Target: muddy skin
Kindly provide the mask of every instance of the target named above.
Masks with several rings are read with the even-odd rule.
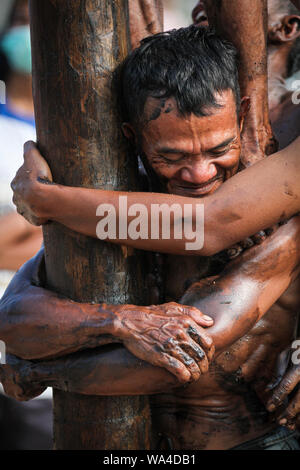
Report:
[[[269,8],[268,33],[268,59],[269,81],[269,99],[270,117],[273,130],[279,141],[279,149],[282,149],[289,145],[299,134],[299,126],[300,104],[293,104],[292,99],[293,92],[287,91],[284,85],[284,81],[288,75],[288,60],[290,52],[300,34],[300,15],[290,15],[287,8],[280,13],[276,9],[276,2],[273,0],[269,0],[268,4]]]
[[[18,399],[29,399],[41,393],[44,387],[49,386],[72,392],[88,394],[153,394],[152,407],[154,422],[154,440],[159,440],[161,434],[169,437],[175,449],[213,449],[228,448],[263,434],[277,426],[275,419],[277,415],[268,414],[264,405],[270,395],[265,386],[283,375],[287,365],[287,352],[295,332],[296,313],[300,303],[298,281],[294,281],[286,292],[263,317],[264,312],[272,302],[274,290],[283,292],[299,271],[300,220],[294,218],[266,240],[263,245],[254,247],[223,269],[220,275],[194,283],[179,301],[198,307],[205,313],[214,313],[215,323],[209,330],[216,348],[216,354],[207,374],[203,375],[194,383],[180,387],[176,378],[162,368],[154,367],[136,358],[118,344],[84,351],[49,361],[21,361],[8,357],[8,364],[2,373],[2,381],[7,393]],[[173,266],[170,258],[168,274],[170,278],[178,262],[175,258]],[[42,290],[39,294],[44,306],[49,293]],[[28,295],[23,293],[18,305],[28,299]],[[179,279],[171,287],[182,289]],[[80,306],[72,302],[73,315]],[[43,316],[50,316],[41,305]],[[196,276],[199,270],[194,263],[194,268]],[[172,297],[174,292],[166,292]],[[277,273],[280,273],[280,286]],[[24,278],[23,283],[31,282]]]
[[[131,44],[133,49],[139,46],[140,41],[144,38],[152,34],[155,34],[163,30],[163,7],[162,0],[129,0],[129,16],[130,28]]]
[[[267,95],[267,59],[265,46],[266,42],[267,16],[267,0],[257,0],[250,2],[243,0],[215,2],[214,0],[206,0],[198,3],[203,3],[210,25],[214,26],[221,35],[233,43],[239,51],[240,57],[240,83],[242,96],[249,96],[251,100],[251,107],[245,122],[245,127],[242,139],[242,151],[241,160],[244,165],[248,166],[276,151],[277,147],[272,131],[269,119]]]
[[[190,385],[181,387],[175,377],[164,369],[152,366],[131,355],[128,350],[116,345],[105,346],[100,350],[95,347],[102,344],[103,325],[95,331],[93,323],[100,309],[96,306],[80,305],[57,297],[38,287],[30,291],[32,272],[22,273],[16,284],[10,288],[5,304],[1,304],[1,332],[7,335],[9,348],[18,356],[36,360],[23,362],[9,356],[10,365],[0,371],[6,392],[20,399],[36,396],[47,384],[65,390],[91,394],[154,394],[152,401],[156,442],[164,435],[175,449],[200,449],[229,448],[265,433],[276,426],[273,416],[268,414],[262,404],[267,398],[266,385],[285,371],[278,367],[278,355],[284,356],[294,336],[299,297],[296,277],[299,263],[299,221],[296,217],[280,229],[260,246],[254,247],[225,268],[206,260],[203,264],[200,258],[167,256],[165,266],[165,302],[169,299],[193,305],[215,318],[215,325],[208,330],[216,349],[215,359],[210,358],[210,371]],[[172,173],[172,165],[163,166],[156,162],[156,169],[164,181],[178,182],[178,172]],[[223,181],[237,170],[234,157],[228,169],[220,167]],[[119,339],[120,332],[108,330],[103,341]],[[26,340],[25,345],[19,345],[16,330],[18,323]],[[42,345],[40,334],[47,331],[48,342]],[[107,309],[102,306],[100,314],[114,312],[110,305]],[[189,325],[185,331],[195,338],[194,328]],[[58,342],[56,324],[60,324],[60,337]],[[190,373],[194,379],[198,372],[191,368]],[[75,351],[81,351],[65,357],[57,357]],[[151,350],[152,361],[158,345]],[[169,358],[170,363],[174,363],[176,352],[174,356]],[[234,154],[239,156],[238,149],[233,148]],[[180,350],[177,357],[185,358]],[[214,276],[206,281],[200,280],[209,276]],[[75,320],[71,329],[69,319]],[[41,357],[54,360],[41,361]],[[191,120],[188,128],[194,128]],[[51,297],[51,308],[47,303]],[[61,321],[68,317],[67,323]],[[198,350],[192,349],[197,356]],[[292,281],[288,290],[282,295]],[[92,348],[85,351],[81,348]]]
[[[283,296],[261,320],[257,321],[271,305],[275,290],[284,291],[297,274],[299,259],[299,221],[295,217],[262,244],[245,253],[224,270],[224,264],[219,266],[206,258],[166,256],[164,269],[165,301],[170,299],[193,305],[210,315],[215,314],[215,325],[208,330],[217,350],[215,361],[211,365],[208,373],[203,376],[195,383],[181,389],[176,378],[163,369],[153,367],[134,357],[126,350],[110,346],[100,353],[96,349],[50,362],[20,363],[11,375],[8,370],[3,380],[6,391],[19,399],[40,393],[42,387],[49,385],[66,390],[90,394],[157,394],[152,401],[155,424],[154,440],[159,440],[161,433],[173,442],[174,448],[192,449],[197,448],[228,448],[260,435],[277,425],[272,416],[268,415],[259,400],[265,398],[264,386],[278,375],[277,368],[278,355],[290,345],[295,329],[295,315],[299,302],[296,280],[287,293],[287,300]],[[25,352],[36,350],[35,358],[42,357],[40,347],[45,349],[44,355],[61,347],[70,348],[70,344],[64,344],[63,337],[71,339],[73,350],[81,350],[82,346],[87,347],[81,319],[77,328],[71,329],[69,321],[63,326],[59,312],[63,311],[68,318],[79,319],[83,308],[89,313],[97,306],[80,305],[57,298],[50,293],[37,287],[38,291],[28,289],[31,281],[37,270],[38,263],[32,263],[25,276],[21,271],[22,280],[8,292],[6,310],[1,309],[1,313],[23,315],[27,322],[34,311],[31,306],[35,302],[35,312],[41,316],[41,325],[47,321],[47,343],[38,344],[35,338],[41,339],[41,327],[34,333],[38,318],[32,318],[32,326],[25,329],[21,321],[22,335],[27,338],[26,347],[16,343],[16,324],[10,319],[10,328],[6,327],[7,345],[23,358]],[[92,339],[93,327],[90,323],[89,334],[89,347],[95,347],[95,341],[101,341],[100,327],[96,338]],[[51,335],[50,317],[54,323],[60,322],[60,337],[58,342],[56,331]],[[247,383],[247,387],[238,385],[234,390],[237,376],[241,384]],[[281,273],[280,280],[284,285],[278,285],[277,270]],[[186,289],[186,282],[192,285],[180,300]],[[199,280],[210,275],[215,276],[205,281]],[[35,384],[32,392],[28,383]],[[173,392],[158,394],[174,388]],[[5,323],[0,330],[5,332]],[[222,273],[217,277],[218,268]]]

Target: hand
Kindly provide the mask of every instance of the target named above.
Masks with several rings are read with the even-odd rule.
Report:
[[[250,110],[248,115],[245,121],[245,125],[242,134],[241,164],[242,168],[246,168],[258,162],[267,156],[275,153],[278,149],[278,143],[273,134],[271,127],[268,125],[262,125],[258,126],[255,111]]]
[[[41,385],[35,384],[31,381],[32,377],[32,362],[22,360],[18,360],[18,364],[10,365],[6,364],[0,366],[0,381],[3,386],[5,394],[11,398],[20,401],[27,401],[32,399],[42,394],[46,389],[46,387]]]
[[[198,380],[200,375],[208,371],[209,363],[213,357],[215,349],[211,338],[202,327],[208,327],[213,325],[213,320],[200,312],[197,308],[186,306],[172,302],[166,304],[144,307],[129,305],[121,306],[116,315],[114,336],[119,337],[127,349],[137,357],[156,366],[163,367],[176,376],[181,383]]]
[[[252,236],[234,245],[228,249],[226,251],[227,255],[229,259],[234,259],[246,250],[256,245],[260,245],[261,244],[280,227],[279,226],[278,224],[268,229],[259,231],[259,232]]]
[[[31,141],[24,144],[24,163],[17,173],[11,184],[14,194],[13,201],[17,208],[18,213],[20,214],[33,225],[41,225],[46,223],[47,219],[41,217],[41,205],[43,202],[41,191],[41,183],[45,183],[48,184],[52,182],[52,175],[49,166],[39,152],[34,142]]]
[[[287,372],[277,387],[272,391],[272,395],[267,404],[268,411],[273,412],[277,410],[279,406],[283,405],[285,400],[289,401],[283,412],[279,414],[277,420],[279,424],[287,427],[292,430],[300,429],[300,390],[299,386],[300,380],[300,364],[296,365],[293,365]]]

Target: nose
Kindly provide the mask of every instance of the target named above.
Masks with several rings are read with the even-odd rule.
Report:
[[[208,160],[204,158],[200,158],[195,161],[189,165],[185,165],[185,167],[181,169],[180,178],[181,180],[191,184],[204,184],[208,182],[217,175],[217,170],[216,166],[213,162]]]

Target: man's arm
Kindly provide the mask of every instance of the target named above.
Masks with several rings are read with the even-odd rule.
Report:
[[[20,213],[33,223],[44,223],[52,219],[75,231],[97,238],[96,227],[101,218],[96,214],[99,204],[107,204],[115,208],[117,228],[120,221],[127,229],[133,218],[119,208],[119,196],[126,196],[128,207],[136,203],[143,204],[148,215],[148,239],[119,238],[119,233],[116,233],[116,238],[108,236],[106,241],[135,247],[139,249],[176,254],[184,254],[209,256],[223,250],[256,233],[290,217],[300,211],[300,186],[299,182],[300,164],[300,137],[285,149],[263,160],[230,178],[214,194],[202,199],[165,194],[108,191],[95,189],[75,188],[51,184],[43,184],[38,177],[51,182],[51,171],[33,143],[27,143],[25,147],[24,164],[18,172],[12,184],[14,191],[14,201]],[[204,246],[199,249],[186,251],[186,244],[191,241],[183,235],[181,239],[174,238],[174,227],[183,224],[183,218],[176,216],[171,220],[170,239],[163,239],[160,220],[159,240],[151,238],[151,210],[153,204],[179,204],[183,211],[186,204],[192,207],[192,217],[194,226],[196,226],[198,205],[203,204],[205,217],[204,234]]]
[[[220,2],[213,0],[205,0],[204,3],[209,22],[222,36],[234,44],[239,53],[239,72],[241,95],[250,97],[251,107],[246,117],[242,137],[242,161],[246,167],[273,153],[277,150],[277,145],[273,135],[269,119],[268,100],[267,55],[267,0],[224,0]]]
[[[216,324],[208,329],[216,346],[216,354],[223,351],[248,332],[282,294],[298,274],[300,259],[300,217],[296,217],[283,226],[262,245],[251,249],[231,264],[215,281],[195,284],[188,290],[181,300],[200,307],[214,316]],[[139,360],[120,346],[108,346],[46,362],[18,362],[2,370],[2,381],[7,394],[19,399],[28,399],[42,392],[43,387],[50,386],[72,392],[97,395],[121,395],[150,394],[163,392],[180,385],[175,377],[165,370],[158,368]]]
[[[217,279],[201,281],[192,285],[181,299],[182,303],[195,306],[205,313],[209,311],[214,320],[214,325],[208,329],[216,349],[216,354],[225,350],[250,330],[281,296],[300,272],[300,216],[296,216],[282,226],[261,245],[252,248],[244,253],[229,265]]]
[[[131,45],[133,49],[139,46],[141,40],[147,36],[161,32],[163,29],[163,7],[162,0],[129,0],[129,17],[130,31]]]
[[[208,327],[214,322],[208,317],[204,316],[195,308],[172,303],[155,306],[113,305],[78,303],[59,297],[55,293],[32,284],[32,278],[35,277],[43,257],[42,251],[36,258],[30,261],[17,273],[0,302],[0,339],[6,343],[8,352],[25,359],[34,359],[51,358],[90,348],[116,342],[121,343],[136,356],[157,366],[165,367],[181,381],[196,380],[208,367],[208,362],[212,357],[214,348],[210,337],[200,325]]]

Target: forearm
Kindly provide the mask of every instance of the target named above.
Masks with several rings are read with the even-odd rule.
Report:
[[[57,297],[54,293],[31,284],[31,274],[36,266],[32,259],[16,274],[0,303],[0,339],[6,342],[8,352],[25,359],[33,359],[49,357],[70,353],[81,349],[94,347],[116,341],[112,336],[113,326],[113,313],[110,306],[104,305],[97,305],[72,302],[67,299]]]
[[[266,42],[267,20],[267,0],[234,0],[223,0],[221,3],[214,0],[205,0],[205,8],[209,19],[209,23],[215,27],[220,34],[234,44],[239,52],[240,62],[239,72],[240,76],[240,83],[242,96],[253,96],[258,98],[260,96],[267,100],[267,61]]]
[[[181,300],[183,303],[195,306],[205,313],[208,312],[214,319],[214,325],[208,329],[218,352],[224,351],[237,340],[247,333],[280,297],[299,273],[300,257],[300,216],[297,216],[281,227],[261,245],[253,248],[246,252],[235,261],[215,280],[197,283],[188,290]]]
[[[46,387],[51,387],[69,392],[90,395],[104,395],[108,396],[119,395],[145,395],[163,392],[180,385],[176,378],[162,368],[153,366],[138,359],[120,345],[112,347],[104,347],[88,350],[62,357],[52,361],[33,362],[25,361],[13,358],[7,362],[11,365],[7,371],[3,370],[2,381],[6,393],[14,398],[25,400],[31,399],[43,392]],[[20,394],[16,398],[16,393]]]
[[[140,41],[147,36],[163,31],[163,9],[162,0],[129,0],[129,19],[130,29],[131,45],[133,49],[139,46]]]
[[[73,230],[96,238],[96,227],[101,218],[96,214],[99,204],[110,204],[116,215],[116,238],[108,235],[107,241],[132,246],[139,249],[177,254],[184,254],[208,256],[227,248],[253,234],[293,215],[300,210],[300,186],[299,182],[300,162],[298,156],[300,148],[300,137],[285,149],[239,173],[224,183],[217,192],[207,198],[199,199],[166,194],[123,192],[64,187],[55,185],[38,184],[39,216],[61,223]],[[199,249],[186,251],[186,243],[191,242],[183,235],[181,239],[174,239],[174,224],[182,224],[182,217],[176,218],[170,222],[170,239],[163,239],[160,220],[159,239],[151,239],[151,210],[154,204],[180,204],[183,214],[185,203],[192,207],[193,223],[195,223],[198,204],[203,204],[205,217],[204,236],[204,246]],[[129,237],[123,240],[118,232],[118,226],[120,222],[127,228],[134,217],[128,217],[127,212],[120,209],[119,196],[127,196],[127,207],[137,203],[143,204],[148,214],[148,230],[149,238],[133,240]]]

